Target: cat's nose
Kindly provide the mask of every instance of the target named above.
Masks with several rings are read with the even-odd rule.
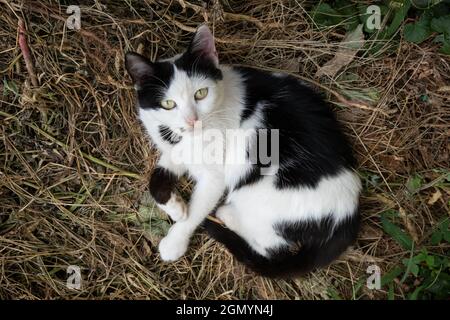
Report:
[[[190,128],[191,127],[193,128],[195,124],[195,122],[199,119],[196,116],[194,117],[190,117],[186,119],[186,121]]]

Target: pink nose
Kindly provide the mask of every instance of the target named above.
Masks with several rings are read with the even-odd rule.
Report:
[[[199,119],[197,117],[193,117],[191,118],[187,118],[186,121],[187,122],[189,126],[194,127],[195,122]]]

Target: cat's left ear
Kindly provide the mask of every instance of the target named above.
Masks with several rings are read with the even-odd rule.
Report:
[[[214,42],[214,38],[209,28],[205,25],[201,25],[197,30],[191,43],[188,49],[192,54],[201,56],[202,57],[211,60],[216,67],[219,65],[219,61],[217,52],[215,46]]]
[[[134,52],[128,52],[125,56],[125,64],[126,68],[132,79],[137,89],[140,89],[153,75],[154,71],[154,67],[153,63],[143,56]]]

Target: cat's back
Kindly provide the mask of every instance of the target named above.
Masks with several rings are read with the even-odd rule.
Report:
[[[277,186],[293,187],[303,184],[314,186],[324,176],[337,174],[340,170],[354,168],[356,163],[349,143],[329,104],[317,93],[311,88],[305,85],[293,76],[283,73],[273,73],[248,67],[235,67],[234,70],[240,74],[244,88],[244,105],[241,114],[241,123],[252,122],[252,119],[259,119],[258,128],[276,129],[279,133],[279,141],[280,169],[277,181]]]
[[[234,67],[235,72],[239,73],[242,80],[244,105],[241,114],[241,124],[255,116],[262,120],[259,127],[271,129],[278,129],[282,131],[281,133],[299,133],[303,136],[312,135],[313,140],[322,139],[330,140],[329,135],[335,135],[334,141],[327,141],[330,143],[337,143],[345,140],[341,134],[341,129],[332,110],[329,105],[320,94],[297,78],[286,73],[278,73],[270,72],[249,67],[240,67]]]

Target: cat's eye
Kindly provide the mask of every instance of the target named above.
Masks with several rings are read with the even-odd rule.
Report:
[[[198,100],[204,99],[207,96],[208,92],[208,88],[202,88],[198,90],[197,90],[194,95],[195,99]]]
[[[176,105],[175,101],[173,100],[167,99],[169,100],[164,100],[160,103],[163,108],[168,110],[173,109]]]

